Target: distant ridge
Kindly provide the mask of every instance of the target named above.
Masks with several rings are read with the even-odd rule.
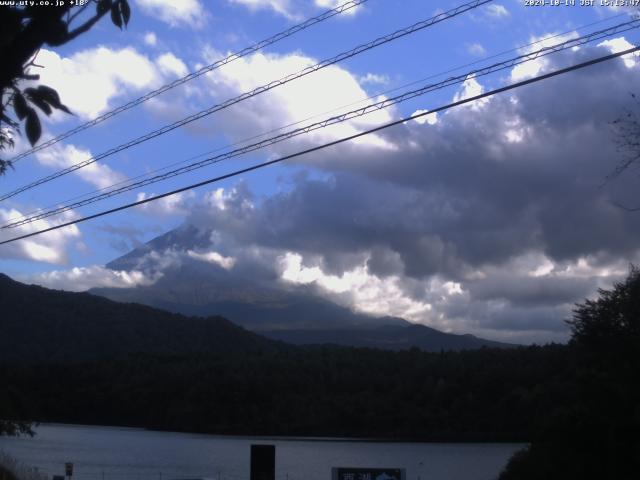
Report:
[[[296,285],[284,285],[273,277],[257,277],[237,266],[230,271],[215,265],[190,258],[185,252],[211,249],[211,231],[185,224],[155,238],[107,264],[108,268],[116,270],[152,272],[159,271],[163,274],[155,283],[128,288],[94,288],[90,292],[120,302],[135,302],[181,314],[201,316],[220,315],[243,327],[270,338],[301,345],[331,344],[345,346],[376,348],[390,350],[406,350],[414,347],[429,351],[475,349],[483,347],[511,347],[512,345],[479,338],[472,335],[460,335],[445,333],[423,325],[415,325],[399,317],[378,317],[354,311],[320,296],[312,286]],[[180,262],[170,266],[159,266],[157,259],[182,253]]]
[[[314,330],[288,330],[264,331],[260,333],[269,338],[297,345],[330,344],[342,346],[373,348],[396,351],[417,348],[427,352],[454,351],[484,348],[512,348],[516,345],[487,340],[468,334],[459,335],[446,333],[423,325],[411,325],[406,327],[386,326],[370,329]]]
[[[219,316],[201,317],[189,317],[137,304],[124,304],[86,293],[72,293],[19,283],[0,273],[0,361],[41,362],[88,360],[138,353],[158,354],[229,353],[272,350],[282,348],[278,343],[248,331]]]

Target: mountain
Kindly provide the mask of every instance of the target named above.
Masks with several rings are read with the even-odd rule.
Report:
[[[211,233],[186,224],[160,236],[106,265],[110,269],[127,271],[136,270],[151,274],[161,272],[158,280],[149,285],[141,285],[131,288],[95,288],[89,292],[120,302],[134,302],[185,315],[194,316],[220,315],[235,323],[269,338],[299,345],[326,344],[394,350],[402,350],[416,347],[426,351],[459,350],[487,347],[510,347],[511,345],[483,339],[470,335],[449,334],[395,317],[377,317],[356,312],[320,297],[311,286],[285,284],[270,270],[259,271],[238,263],[231,268],[200,260],[193,252],[211,250]]]
[[[346,346],[375,348],[391,350],[403,350],[416,347],[426,351],[459,350],[487,347],[511,347],[512,345],[479,338],[469,334],[461,335],[445,333],[423,325],[416,325],[399,318],[391,317],[376,317],[357,313],[304,291],[292,292],[266,288],[261,289],[255,285],[235,285],[231,282],[217,281],[210,276],[200,276],[194,266],[184,265],[170,271],[154,285],[131,288],[112,288],[92,289],[91,293],[121,302],[137,302],[180,314],[202,316],[217,314],[229,319],[233,322],[268,338],[298,345],[330,344]]]
[[[19,283],[0,273],[0,363],[15,360],[22,362],[47,362],[72,360],[88,360],[143,352],[150,354],[230,353],[273,350],[280,349],[280,344],[248,331],[219,316],[203,317],[190,317],[136,304],[124,304],[86,293],[74,293],[52,290],[37,286]]]
[[[203,274],[195,261],[178,267],[168,270],[162,278],[152,285],[129,288],[94,288],[89,292],[120,302],[135,302],[186,315],[208,316],[214,314],[223,316],[235,323],[256,332],[279,330],[317,330],[351,328],[374,328],[384,326],[410,326],[409,322],[395,317],[376,317],[359,313],[316,296],[304,288],[296,290],[281,290],[249,281],[239,281],[214,270]]]
[[[263,336],[295,345],[328,344],[343,346],[363,347],[397,351],[418,348],[427,352],[470,350],[484,347],[505,348],[510,348],[514,345],[482,339],[469,334],[460,335],[445,333],[435,329],[421,325],[399,326],[389,326],[365,329],[308,330],[286,330],[264,331],[260,332]]]
[[[239,325],[257,332],[273,330],[296,330],[358,328],[373,328],[383,326],[407,326],[412,325],[405,320],[393,317],[377,317],[356,312],[320,297],[308,286],[286,286],[270,272],[260,272],[237,265],[230,271],[217,265],[195,259],[185,253],[209,248],[211,233],[186,225],[158,237],[105,265],[112,270],[162,271],[162,275],[153,285],[142,285],[132,288],[94,288],[89,292],[120,302],[135,302],[186,315],[221,315]],[[181,252],[179,261],[171,263],[170,259]]]

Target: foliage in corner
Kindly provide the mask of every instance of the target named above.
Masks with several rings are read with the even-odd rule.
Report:
[[[626,279],[613,285],[611,290],[600,289],[598,298],[576,305],[570,325],[572,333],[570,345],[573,376],[571,388],[575,391],[574,400],[558,415],[548,418],[547,424],[530,446],[513,456],[499,480],[523,480],[537,478],[569,480],[574,479],[604,478],[635,479],[640,468],[640,355],[640,268],[632,265]]]
[[[0,152],[14,148],[14,134],[23,130],[30,144],[34,146],[41,137],[42,129],[39,114],[49,115],[55,110],[60,110],[70,114],[70,110],[63,104],[56,91],[50,87],[42,85],[33,86],[33,82],[39,81],[39,75],[32,72],[36,66],[35,60],[40,49],[44,46],[56,47],[66,44],[90,29],[109,12],[112,23],[122,30],[128,23],[132,12],[127,0],[87,0],[82,6],[70,1],[63,5],[2,6],[0,13]],[[0,157],[0,175],[5,173],[11,162]],[[89,9],[93,4],[96,10]]]

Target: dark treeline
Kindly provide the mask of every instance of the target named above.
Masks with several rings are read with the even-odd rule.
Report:
[[[41,421],[138,426],[159,429],[228,434],[306,435],[368,437],[461,441],[529,441],[551,412],[578,400],[578,391],[572,383],[573,352],[564,345],[503,350],[493,349],[435,354],[415,350],[400,352],[330,347],[247,353],[240,355],[151,356],[137,355],[115,360],[76,364],[18,366],[6,365],[0,369],[0,383],[12,386],[13,395],[23,407],[23,414]]]
[[[640,270],[633,267],[628,278],[609,291],[601,290],[598,298],[576,306],[571,324],[572,338],[568,345],[431,353],[416,349],[400,352],[335,347],[299,348],[251,340],[245,349],[234,352],[232,345],[214,352],[196,352],[131,354],[129,349],[119,356],[97,358],[60,355],[60,361],[26,363],[9,359],[0,365],[0,418],[94,424],[124,425],[171,430],[227,434],[300,435],[362,437],[443,441],[526,441],[531,445],[513,457],[500,480],[559,479],[637,479],[640,467]],[[227,327],[217,332],[230,342],[242,331],[226,337]]]

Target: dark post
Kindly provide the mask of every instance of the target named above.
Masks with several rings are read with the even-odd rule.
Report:
[[[251,459],[250,480],[275,480],[275,445],[251,445]]]
[[[65,463],[65,473],[66,477],[70,480],[73,474],[73,464],[72,462],[69,462]]]

